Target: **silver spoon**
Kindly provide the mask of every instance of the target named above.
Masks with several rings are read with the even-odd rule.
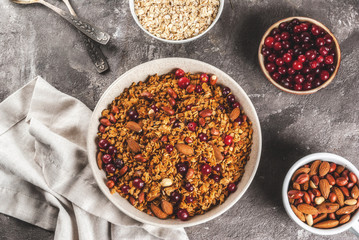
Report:
[[[84,35],[80,34],[83,36],[83,42],[84,40],[89,55],[91,59],[95,65],[96,69],[99,73],[105,72],[109,67],[105,57],[97,44],[89,38]],[[77,16],[77,15],[70,3],[69,0],[61,0],[64,2],[72,16],[78,17]]]
[[[61,9],[43,0],[10,0],[13,2],[19,4],[31,4],[38,3],[43,5],[49,8],[60,15],[61,16],[73,25],[79,30],[87,36],[97,42],[101,44],[106,45],[110,39],[110,35],[101,30],[100,29],[93,26],[84,21],[80,18],[67,13]]]

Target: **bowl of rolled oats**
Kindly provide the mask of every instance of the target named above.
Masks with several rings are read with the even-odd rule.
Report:
[[[128,71],[119,78],[108,88],[99,101],[93,113],[90,123],[87,140],[90,165],[99,187],[107,198],[120,210],[136,220],[154,225],[168,227],[183,227],[196,225],[210,220],[225,212],[237,202],[248,188],[255,175],[259,163],[261,151],[261,133],[260,124],[255,110],[249,98],[240,86],[230,77],[220,70],[208,64],[196,60],[181,58],[164,58],[144,63]]]
[[[130,0],[129,2],[131,13],[135,21],[140,28],[149,35],[161,41],[169,43],[184,43],[192,41],[202,36],[210,30],[217,22],[222,12],[224,4],[224,0],[148,0],[144,1],[140,0]]]

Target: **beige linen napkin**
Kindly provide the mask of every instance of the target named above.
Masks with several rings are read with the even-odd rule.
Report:
[[[91,112],[86,106],[76,99],[58,91],[41,78],[38,77],[0,103],[0,212],[14,217],[46,229],[55,231],[55,239],[63,240],[80,239],[88,240],[127,239],[188,239],[183,228],[175,229],[160,228],[138,222],[118,210],[102,193],[97,186],[87,162],[86,143],[86,135]]]

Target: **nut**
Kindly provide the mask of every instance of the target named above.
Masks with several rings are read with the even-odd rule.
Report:
[[[318,206],[317,207],[318,212],[321,213],[333,213],[339,209],[339,204],[336,203],[324,202]]]
[[[348,176],[349,176],[350,181],[354,183],[354,184],[357,183],[357,179],[358,180],[356,175],[352,172],[350,172]]]
[[[329,183],[327,179],[321,179],[319,183],[319,188],[322,195],[326,200],[329,197],[330,189]]]
[[[347,215],[343,215],[339,220],[339,224],[343,224],[347,223],[350,219],[351,215],[350,217],[350,214],[345,214]]]
[[[113,105],[112,106],[112,112],[116,114],[118,114],[120,112],[117,106]]]
[[[190,93],[191,93],[195,90],[196,86],[192,84],[190,84],[186,89],[187,92]]]
[[[321,196],[320,197],[316,197],[315,200],[314,200],[317,205],[318,205],[322,204],[325,200],[325,198]]]
[[[291,199],[299,199],[305,194],[301,191],[295,190],[292,190],[288,191],[288,198]]]
[[[166,114],[170,115],[174,115],[175,111],[172,109],[166,106],[161,106],[161,108]]]
[[[295,182],[293,184],[293,189],[300,191],[301,189],[300,184],[299,184]]]
[[[344,177],[340,177],[336,179],[336,184],[339,186],[346,186],[344,185],[348,184],[348,180]]]
[[[304,203],[303,204],[299,204],[297,208],[300,212],[307,214],[309,214],[314,215],[318,213],[318,210],[314,207],[308,204]]]
[[[354,206],[346,206],[342,208],[341,208],[337,211],[336,212],[337,215],[351,214],[353,212],[357,209],[357,206],[353,205]]]
[[[172,204],[165,200],[162,200],[161,203],[161,207],[164,213],[166,213],[168,215],[172,215],[173,213],[173,208]]]
[[[344,196],[341,190],[337,187],[333,187],[333,190],[334,192],[337,197],[337,201],[340,206],[340,207],[344,206]]]
[[[329,171],[330,170],[330,166],[329,162],[325,161],[324,161],[320,164],[319,169],[319,175],[320,177],[324,177]]]
[[[142,130],[141,126],[137,123],[132,121],[128,121],[130,122],[127,122],[126,127],[131,130],[139,133],[139,132],[143,131]]]
[[[199,117],[199,124],[203,127],[204,127],[206,123],[205,119],[201,117],[200,119]]]
[[[215,75],[212,75],[210,78],[209,83],[210,81],[210,85],[213,85],[211,86],[215,85],[218,79],[219,78]]]
[[[355,199],[347,199],[349,200],[345,200],[344,203],[346,205],[353,206],[351,205],[356,205],[357,204],[357,200]]]
[[[304,174],[299,175],[295,182],[297,182],[299,184],[304,184],[304,183],[309,181],[309,175],[304,173]]]
[[[318,187],[312,182],[314,181],[310,180],[310,186],[313,190],[314,189]]]
[[[172,185],[173,184],[172,180],[168,178],[164,178],[161,182],[162,183],[160,183],[162,187],[168,187]]]
[[[336,169],[336,164],[334,163],[330,163],[330,168],[329,173],[331,173],[335,171]]]
[[[161,141],[163,142],[167,142],[168,141],[168,137],[169,136],[165,135],[161,137]]]
[[[326,219],[328,214],[326,213],[322,213],[324,214],[321,214],[316,218],[313,220],[314,225],[315,224],[325,219]]]
[[[132,138],[128,138],[127,141],[127,143],[130,149],[133,153],[136,153],[140,151],[141,149],[139,144],[134,140]]]
[[[101,118],[100,121],[101,124],[105,126],[111,126],[112,124],[109,119],[105,118]]]
[[[303,201],[308,204],[310,204],[311,203],[311,199],[308,193],[306,192],[304,192]]]
[[[146,160],[143,156],[142,154],[138,154],[134,156],[134,159],[139,162],[143,162],[142,163],[146,162]]]
[[[135,200],[131,195],[129,198],[130,203],[133,205],[135,205]]]
[[[189,156],[194,154],[194,152],[193,148],[187,145],[182,143],[179,143],[175,145],[175,146],[177,150],[178,151],[183,154],[185,155],[189,155]]]
[[[229,117],[232,122],[233,122],[239,117],[240,113],[240,109],[238,108],[234,108],[230,114]]]
[[[193,141],[190,137],[186,137],[185,140],[186,143],[192,143]]]
[[[151,210],[155,216],[161,219],[164,219],[168,217],[169,216],[165,213],[158,207],[152,203],[151,204],[150,206]]]
[[[303,167],[295,171],[292,177],[292,181],[293,181],[297,178],[296,177],[303,173],[309,173],[310,169],[311,168],[307,168]]]
[[[345,167],[340,165],[338,167],[337,165],[336,171],[339,175],[340,174],[344,171]]]
[[[329,198],[328,198],[330,202],[334,203],[335,202],[337,201],[337,197],[335,193],[333,192],[332,191],[329,195]]]
[[[354,199],[358,199],[359,195],[359,189],[356,184],[352,189],[351,191],[351,195]]]
[[[145,197],[145,193],[143,192],[142,191],[139,195],[138,200],[140,204],[144,201]]]
[[[194,174],[194,169],[190,168],[187,170],[186,177],[187,181],[188,180],[193,178]]]
[[[326,221],[320,222],[314,225],[314,227],[319,228],[325,229],[332,228],[333,228],[339,225],[339,221],[337,220],[328,220]]]
[[[336,220],[336,216],[335,213],[329,213],[328,216],[328,218],[332,220]]]
[[[149,100],[152,100],[153,99],[153,95],[149,92],[145,91],[141,93],[140,96],[145,98]]]
[[[210,109],[204,109],[206,110],[202,110],[199,114],[200,116],[204,118],[209,117],[211,116],[213,111]]]
[[[314,225],[313,224],[313,216],[309,214],[305,216],[307,224],[310,226]]]
[[[306,220],[303,213],[298,210],[294,205],[291,205],[291,207],[296,216],[302,221],[305,222]]]
[[[321,160],[317,160],[313,162],[310,168],[309,176],[310,174],[310,176],[317,175],[319,166],[321,164]]]
[[[169,102],[171,106],[175,106],[176,104],[176,102],[174,98],[169,98]]]
[[[340,190],[343,192],[344,196],[349,197],[350,195],[349,194],[349,190],[345,187],[340,187]]]
[[[318,176],[316,175],[314,176],[312,176],[312,180],[314,184],[318,186],[320,180]]]
[[[327,174],[326,177],[326,178],[328,181],[330,185],[335,185],[336,181],[332,175],[331,174]]]
[[[175,99],[177,99],[177,94],[173,89],[169,87],[168,89],[167,87],[167,91],[170,96]]]
[[[221,161],[225,158],[224,157],[221,152],[219,148],[213,144],[212,145],[215,157],[217,161]]]
[[[212,128],[211,130],[211,134],[215,136],[217,136],[221,133],[218,132],[220,131],[215,128]]]
[[[313,194],[317,197],[320,196],[321,196],[321,192],[317,189],[312,189]]]
[[[114,113],[110,113],[109,117],[110,115],[110,120],[112,123],[116,123],[117,120],[116,119],[113,114]]]
[[[102,159],[103,153],[102,152],[98,152],[97,157],[97,164],[99,169],[102,170]]]

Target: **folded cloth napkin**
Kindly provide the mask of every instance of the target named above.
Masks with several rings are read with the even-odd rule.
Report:
[[[76,99],[58,91],[41,78],[38,77],[0,103],[0,212],[49,230],[55,231],[55,238],[60,240],[83,239],[89,240],[124,239],[188,239],[183,228],[173,229],[162,228],[138,222],[121,212],[102,194],[95,181],[87,162],[86,143],[86,135],[91,112],[86,106]]]

